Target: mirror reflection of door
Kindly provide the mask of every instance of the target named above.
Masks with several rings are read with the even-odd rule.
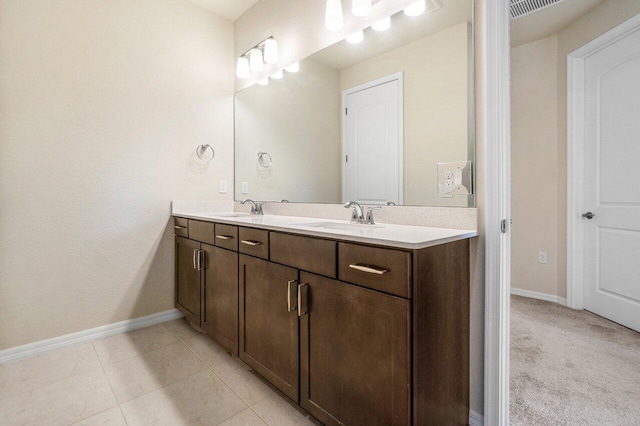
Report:
[[[343,118],[343,202],[354,201],[364,204],[403,204],[402,123],[402,73],[397,73],[344,91],[343,96],[344,113]]]

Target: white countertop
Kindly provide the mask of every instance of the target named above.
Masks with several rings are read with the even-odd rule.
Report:
[[[471,238],[479,234],[474,230],[466,230],[378,223],[374,225],[359,224],[353,225],[346,221],[315,218],[272,215],[265,215],[259,216],[230,212],[224,213],[209,213],[175,214],[173,216],[227,224],[321,237],[410,249],[419,249],[459,240]]]

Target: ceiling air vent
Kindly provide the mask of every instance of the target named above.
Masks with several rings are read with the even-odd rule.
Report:
[[[562,2],[567,0],[510,0],[510,15],[512,19],[520,18],[540,10],[554,5]]]

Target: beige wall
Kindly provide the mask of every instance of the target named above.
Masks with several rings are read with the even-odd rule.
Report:
[[[340,91],[339,90],[339,72],[310,58],[301,63],[301,71],[295,74],[289,73],[281,80],[270,79],[268,86],[255,85],[236,94],[235,102],[236,174],[236,200],[247,198],[276,201],[283,199],[296,202],[339,203],[341,199]],[[258,165],[256,154],[261,151],[268,152],[274,161],[271,167],[265,168]],[[249,194],[241,194],[242,181],[249,183]]]
[[[173,230],[170,221],[171,199],[232,199],[232,194],[217,195],[217,180],[233,181],[233,131],[232,100],[234,84],[233,24],[184,0],[0,0],[0,200],[0,349],[6,348],[174,308]],[[196,145],[210,142],[216,149],[217,157],[207,167],[194,157]]]
[[[558,189],[557,76],[558,49],[557,35],[511,49],[511,57],[512,171],[512,267],[511,286],[514,288],[556,295],[558,291],[557,271],[558,267]],[[542,264],[538,262],[538,251],[548,252],[548,264]]]
[[[437,162],[468,161],[468,150],[469,130],[467,121],[469,116],[468,103],[469,77],[469,24],[462,23],[446,30],[413,42],[340,71],[340,92],[394,73],[402,72],[404,88],[404,205],[450,206],[467,206],[469,197],[440,198],[437,193]]]
[[[520,155],[525,153],[519,146],[514,127],[514,155],[512,160],[514,172],[513,202],[514,218],[514,233],[513,237],[514,255],[512,272],[513,276],[512,286],[554,295],[562,298],[566,298],[567,250],[567,112],[567,55],[582,46],[640,12],[640,3],[636,0],[607,0],[557,34],[557,59],[546,58],[556,65],[556,106],[557,116],[541,120],[524,109],[521,104],[526,101],[516,99],[516,92],[512,96],[514,107],[512,114],[513,123],[535,129],[534,134],[540,135],[544,132],[546,138],[540,148],[544,153],[530,158],[516,157],[516,149]],[[523,220],[531,220],[530,213],[524,212],[525,207],[533,208],[532,200],[525,196],[524,192],[533,189],[520,176],[521,186],[517,184],[517,175],[520,167],[528,169],[528,164],[536,161],[541,168],[547,170],[548,161],[556,163],[556,172],[548,171],[556,178],[550,179],[545,175],[540,182],[543,186],[532,193],[543,197],[537,207],[548,220],[557,230],[554,235],[549,235],[546,229],[528,227],[529,223]],[[537,265],[537,251],[543,248],[548,248],[549,256],[549,265]],[[545,96],[544,102],[549,102],[544,87],[555,84],[548,80],[548,75],[545,71],[543,85],[533,79],[529,84],[544,90]],[[530,67],[549,70],[547,66],[531,58]],[[519,50],[532,49],[541,41],[513,49],[512,54]],[[525,77],[516,72],[515,65],[512,74],[512,79],[522,81]],[[516,281],[515,276],[523,277],[534,273],[538,274],[525,281]],[[555,152],[550,152],[547,141],[555,139]],[[557,135],[554,137],[541,128],[551,131],[555,128]],[[516,217],[518,210],[522,215],[523,222]],[[550,276],[554,267],[556,276]],[[555,219],[551,218],[549,214],[555,215]],[[555,192],[555,201],[551,198]],[[520,256],[517,263],[515,256]],[[520,103],[519,109],[515,108]]]
[[[323,24],[324,2],[302,2],[298,0],[261,0],[238,20],[235,27],[236,53],[238,55],[268,36],[273,35],[280,43],[282,55],[280,64],[284,65],[304,58],[344,38],[354,30],[362,28],[383,16],[388,15],[400,10],[413,1],[381,2],[374,4],[374,13],[365,19],[355,19],[346,13],[344,30],[337,33],[331,33],[325,30]],[[471,245],[472,263],[471,292],[471,387],[470,397],[471,409],[482,414],[484,409],[483,387],[484,349],[484,241],[482,228],[484,199],[484,163],[483,114],[480,107],[484,102],[483,76],[481,69],[484,63],[484,40],[481,36],[484,30],[481,24],[483,11],[483,1],[477,1],[475,9],[476,22],[475,31],[476,83],[477,127],[476,146],[477,150],[476,163],[476,201],[480,215],[479,228],[482,237],[473,240]],[[237,91],[251,82],[236,80]],[[287,214],[285,206],[278,206],[283,214]],[[265,69],[264,75],[269,75],[274,69]]]

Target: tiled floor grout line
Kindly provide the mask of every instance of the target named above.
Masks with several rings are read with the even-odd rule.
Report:
[[[185,342],[175,333],[165,326],[169,331],[189,349],[216,377],[230,389],[232,393],[238,397],[247,407],[249,409],[257,415],[266,425],[270,426],[266,419],[265,419],[258,413],[254,410],[252,406],[247,403],[243,398],[234,391],[232,387],[228,384],[210,367],[205,363],[203,359],[198,356],[189,346],[186,342]],[[238,413],[233,416],[228,418],[219,423],[221,423],[233,417],[240,413]],[[194,332],[198,332],[194,330]],[[209,336],[203,335],[207,337]]]
[[[118,404],[118,409],[119,409],[123,419],[124,419],[126,425],[130,425],[129,424],[122,408],[121,404]]]

